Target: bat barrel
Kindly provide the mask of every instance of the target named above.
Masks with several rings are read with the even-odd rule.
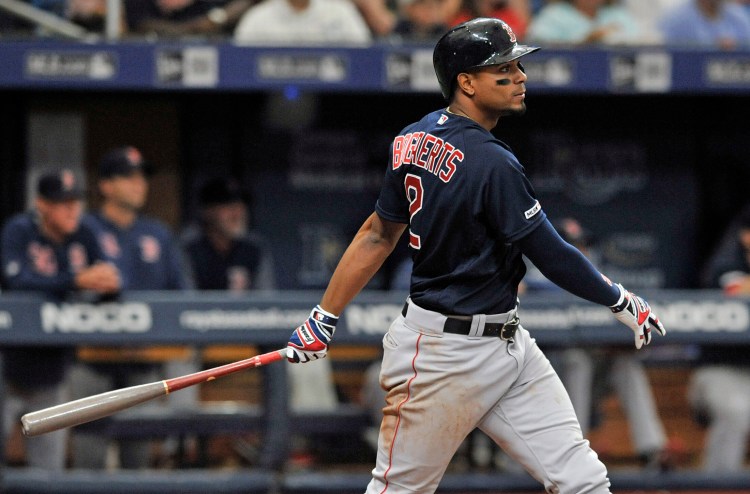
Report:
[[[33,436],[84,423],[108,416],[122,410],[166,394],[167,388],[164,381],[159,381],[151,383],[124,388],[87,397],[41,410],[25,414],[21,419],[23,433],[27,436]]]

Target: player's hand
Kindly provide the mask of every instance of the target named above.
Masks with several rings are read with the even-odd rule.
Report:
[[[327,353],[328,345],[334,333],[336,325],[338,321],[338,317],[325,311],[318,305],[311,312],[310,317],[293,332],[288,343],[287,350],[287,358],[290,362],[297,363],[303,363],[318,359],[324,358]]]
[[[620,298],[616,304],[610,307],[615,317],[621,322],[633,330],[635,334],[635,345],[638,350],[644,345],[648,345],[651,340],[651,327],[655,328],[663,337],[666,333],[666,330],[647,302],[640,297],[624,289],[621,284],[616,284],[620,292]]]
[[[121,287],[121,279],[119,271],[112,263],[106,262],[98,262],[93,265],[83,269],[76,274],[75,281],[76,286],[80,289],[93,291],[100,294],[110,294],[118,292]]]

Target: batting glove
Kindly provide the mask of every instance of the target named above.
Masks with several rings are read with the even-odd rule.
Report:
[[[290,362],[297,363],[305,363],[314,360],[320,359],[325,357],[327,353],[328,345],[334,333],[336,325],[338,321],[338,317],[327,312],[318,305],[311,311],[310,317],[292,333],[287,348],[287,358]]]
[[[662,336],[666,335],[666,331],[662,323],[654,313],[649,305],[645,300],[629,291],[625,290],[621,284],[616,284],[620,292],[620,297],[617,303],[610,308],[615,318],[633,330],[635,334],[635,345],[638,350],[644,345],[648,345],[651,341],[651,327],[654,327]]]

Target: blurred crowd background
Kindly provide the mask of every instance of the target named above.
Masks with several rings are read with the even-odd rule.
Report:
[[[255,290],[321,290],[360,221],[372,212],[393,136],[413,119],[444,104],[437,93],[308,92],[292,86],[285,91],[88,92],[84,90],[0,90],[0,217],[4,226],[2,291],[37,290],[59,300],[93,291],[106,300],[122,290],[224,290],[250,298]],[[567,240],[587,252],[606,275],[633,290],[712,290],[730,298],[750,295],[750,150],[743,119],[750,109],[748,94],[538,94],[528,91],[528,115],[502,122],[494,132],[514,149],[536,189],[545,210]],[[560,50],[637,47],[747,54],[750,47],[750,1],[729,0],[0,0],[0,44],[32,40],[133,43],[206,41],[251,46],[431,46],[447,28],[477,16],[501,17],[522,42]],[[620,451],[607,431],[613,412],[623,417],[617,431],[631,431],[628,464],[660,472],[697,467],[713,472],[746,470],[750,414],[750,367],[743,348],[684,346],[634,357],[618,349],[551,351],[549,355],[568,385],[583,423],[605,455]],[[206,355],[194,347],[156,355],[113,349],[81,348],[52,355],[61,367],[6,376],[9,392],[34,382],[40,391],[36,402],[21,394],[6,413],[9,461],[24,465],[37,458],[42,469],[167,466],[177,447],[174,441],[155,447],[142,441],[119,444],[118,458],[101,456],[97,438],[58,436],[29,456],[10,424],[26,408],[197,369]],[[290,376],[293,406],[327,409],[347,399],[370,411],[378,409],[376,351],[349,348],[338,354],[334,350],[331,361],[305,375]],[[21,279],[8,266],[10,251],[49,241],[50,228],[58,234],[50,249],[34,247],[36,267],[50,277],[57,272],[55,245],[68,242],[80,223],[100,233],[98,252],[92,245],[87,260],[119,258],[116,275],[93,263],[87,277],[59,280],[59,286]],[[367,289],[402,291],[408,286],[409,254],[404,241]],[[514,466],[480,437],[473,437],[461,454],[474,467],[513,471]],[[304,437],[293,444],[296,467],[324,461],[324,441]],[[697,440],[661,408],[670,398],[685,407],[680,413],[701,436]],[[226,450],[252,464],[252,438],[246,437]],[[32,367],[39,354],[3,350],[18,368]],[[523,287],[529,295],[551,289],[531,268]],[[647,408],[663,418],[645,428],[637,419]],[[190,407],[201,397],[193,393],[182,405]],[[63,214],[76,220],[65,229]],[[238,355],[227,348],[222,358]],[[336,363],[348,362],[347,374]],[[685,443],[700,443],[698,452]]]

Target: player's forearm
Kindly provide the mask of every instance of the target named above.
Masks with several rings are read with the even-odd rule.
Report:
[[[562,239],[546,219],[542,224],[526,237],[520,241],[521,250],[531,261],[549,280],[570,293],[595,303],[610,306],[617,302],[620,290],[605,281],[601,274],[582,253]]]
[[[365,222],[358,232],[345,252],[335,270],[320,304],[323,309],[336,315],[340,315],[348,303],[364,288],[393,250],[406,225],[386,224],[374,213]]]
[[[27,270],[23,270],[18,275],[5,278],[9,290],[21,290],[36,291],[49,294],[61,294],[75,289],[74,276],[69,273],[61,273],[56,276],[49,277],[36,274]]]

